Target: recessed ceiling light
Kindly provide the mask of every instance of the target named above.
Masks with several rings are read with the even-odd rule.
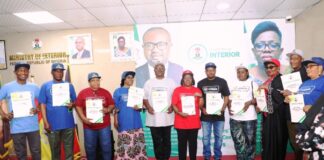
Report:
[[[54,23],[58,23],[63,22],[63,21],[50,13],[46,11],[41,11],[37,12],[27,12],[13,13],[14,15],[19,17],[30,22],[34,24],[39,24]]]
[[[219,3],[217,6],[217,9],[220,10],[225,10],[229,8],[230,6],[230,4],[225,2],[221,2],[223,3]]]

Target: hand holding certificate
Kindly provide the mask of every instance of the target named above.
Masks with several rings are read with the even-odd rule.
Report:
[[[128,92],[128,96],[127,105],[128,107],[132,107],[137,106],[138,108],[142,108],[143,107],[143,103],[144,91],[143,89],[134,87],[130,87]]]
[[[243,96],[244,94],[241,92],[236,91],[232,91],[231,98],[231,111],[234,115],[236,114],[240,114],[244,112],[245,100]]]
[[[221,115],[221,111],[223,106],[224,101],[223,100],[220,93],[207,93],[206,96],[206,111],[208,114],[215,115]]]
[[[102,113],[103,107],[103,103],[102,99],[87,99],[86,102],[86,115],[89,120],[90,118],[90,122],[93,123],[103,123],[103,111]]]
[[[256,91],[255,94],[254,93],[257,103],[257,105],[262,112],[268,112],[266,99],[265,90],[263,89],[259,90],[261,91]]]
[[[190,115],[196,115],[195,101],[195,97],[192,95],[193,96],[187,95],[185,96],[181,96],[182,112],[187,114]]]
[[[152,106],[154,110],[156,113],[161,112],[167,112],[169,107],[168,99],[167,90],[154,90],[151,95],[152,99]]]
[[[299,87],[302,83],[302,81],[301,77],[300,72],[294,72],[294,73],[283,75],[281,77],[282,82],[283,86],[283,87],[285,90],[289,90],[289,91],[297,93],[296,92],[298,91]]]
[[[54,107],[65,106],[69,103],[70,103],[70,96],[69,83],[61,83],[57,84],[53,84],[52,87],[52,102]]]
[[[16,118],[31,116],[34,115],[31,113],[32,107],[33,109],[32,100],[32,96],[30,92],[28,91],[24,91],[26,92],[17,92],[11,93],[11,101],[13,112],[13,117]]]
[[[291,122],[298,123],[302,123],[304,120],[306,116],[305,112],[303,111],[303,107],[305,106],[304,102],[304,98],[302,94],[296,94],[298,95],[293,95],[289,96],[290,102],[289,101],[291,117]]]

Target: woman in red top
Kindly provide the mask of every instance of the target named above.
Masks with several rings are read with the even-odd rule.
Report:
[[[199,115],[199,109],[203,104],[202,94],[199,88],[194,87],[195,82],[193,76],[192,72],[188,70],[185,70],[182,75],[181,86],[176,88],[173,93],[172,100],[172,105],[175,112],[175,118],[174,127],[177,131],[178,139],[178,144],[179,160],[185,160],[187,153],[187,145],[189,142],[189,150],[190,160],[195,160],[197,151],[197,139],[198,131],[201,127]]]

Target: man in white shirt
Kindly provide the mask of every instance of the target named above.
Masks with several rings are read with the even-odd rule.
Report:
[[[164,77],[165,67],[163,63],[159,63],[154,66],[155,77],[147,81],[144,86],[144,104],[147,110],[146,113],[146,126],[150,128],[153,141],[154,149],[155,156],[157,160],[164,160],[169,159],[171,152],[171,128],[174,122],[174,114],[172,110],[171,103],[171,99],[173,91],[176,86],[175,82],[171,79]]]
[[[258,90],[258,86],[249,76],[249,72],[246,67],[241,65],[241,66],[236,67],[237,75],[238,80],[230,86],[231,93],[229,107],[229,111],[231,116],[230,119],[230,126],[231,134],[233,139],[237,157],[238,160],[252,160],[255,158],[256,142],[256,136],[257,116],[255,106],[256,103],[253,96],[254,91]]]
[[[72,57],[72,59],[77,59],[90,58],[91,54],[90,56],[90,51],[85,49],[84,47],[85,45],[85,41],[83,37],[77,37],[75,41],[75,46],[77,50],[77,54],[76,52]]]

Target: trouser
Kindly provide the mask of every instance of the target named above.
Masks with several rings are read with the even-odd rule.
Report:
[[[189,152],[190,160],[196,160],[197,148],[197,143],[198,129],[177,129],[178,140],[178,144],[179,160],[186,160],[187,152],[187,144],[189,144]]]
[[[19,160],[26,160],[27,158],[27,153],[26,138],[28,141],[28,143],[32,157],[33,160],[41,160],[40,135],[39,131],[36,131],[32,132],[12,134],[13,141],[16,154]]]
[[[170,158],[171,150],[171,130],[171,126],[167,126],[163,127],[150,127],[153,142],[155,158],[158,160],[166,160]]]
[[[214,159],[217,160],[221,159],[222,154],[221,150],[223,138],[224,122],[225,121],[211,121],[213,122],[206,121],[202,121],[203,140],[202,139],[203,145],[203,153],[204,159],[209,160],[211,156],[211,143],[210,145],[211,139],[211,134],[213,131],[214,138],[215,139],[214,146]]]
[[[289,139],[294,151],[295,156],[295,160],[303,160],[303,150],[300,149],[296,143],[296,133],[297,135],[296,128],[297,124],[296,123],[292,123],[289,121],[287,121],[287,125],[288,129]]]
[[[50,131],[52,132],[48,133],[48,138],[51,150],[52,160],[60,160],[61,154],[61,142],[63,142],[65,158],[63,159],[68,160],[73,160],[73,153],[74,135],[74,128],[67,128],[69,129],[65,129],[54,131]]]
[[[255,156],[256,144],[256,132],[257,120],[243,121],[239,121],[232,119],[230,119],[230,125],[231,135],[233,139],[236,152],[237,160],[254,160]]]
[[[96,160],[97,154],[97,145],[99,141],[101,154],[102,156],[102,160],[111,160],[112,151],[111,148],[111,133],[110,126],[108,126],[106,127],[98,130],[88,129],[84,128],[84,134],[85,146],[87,158],[89,160]]]

